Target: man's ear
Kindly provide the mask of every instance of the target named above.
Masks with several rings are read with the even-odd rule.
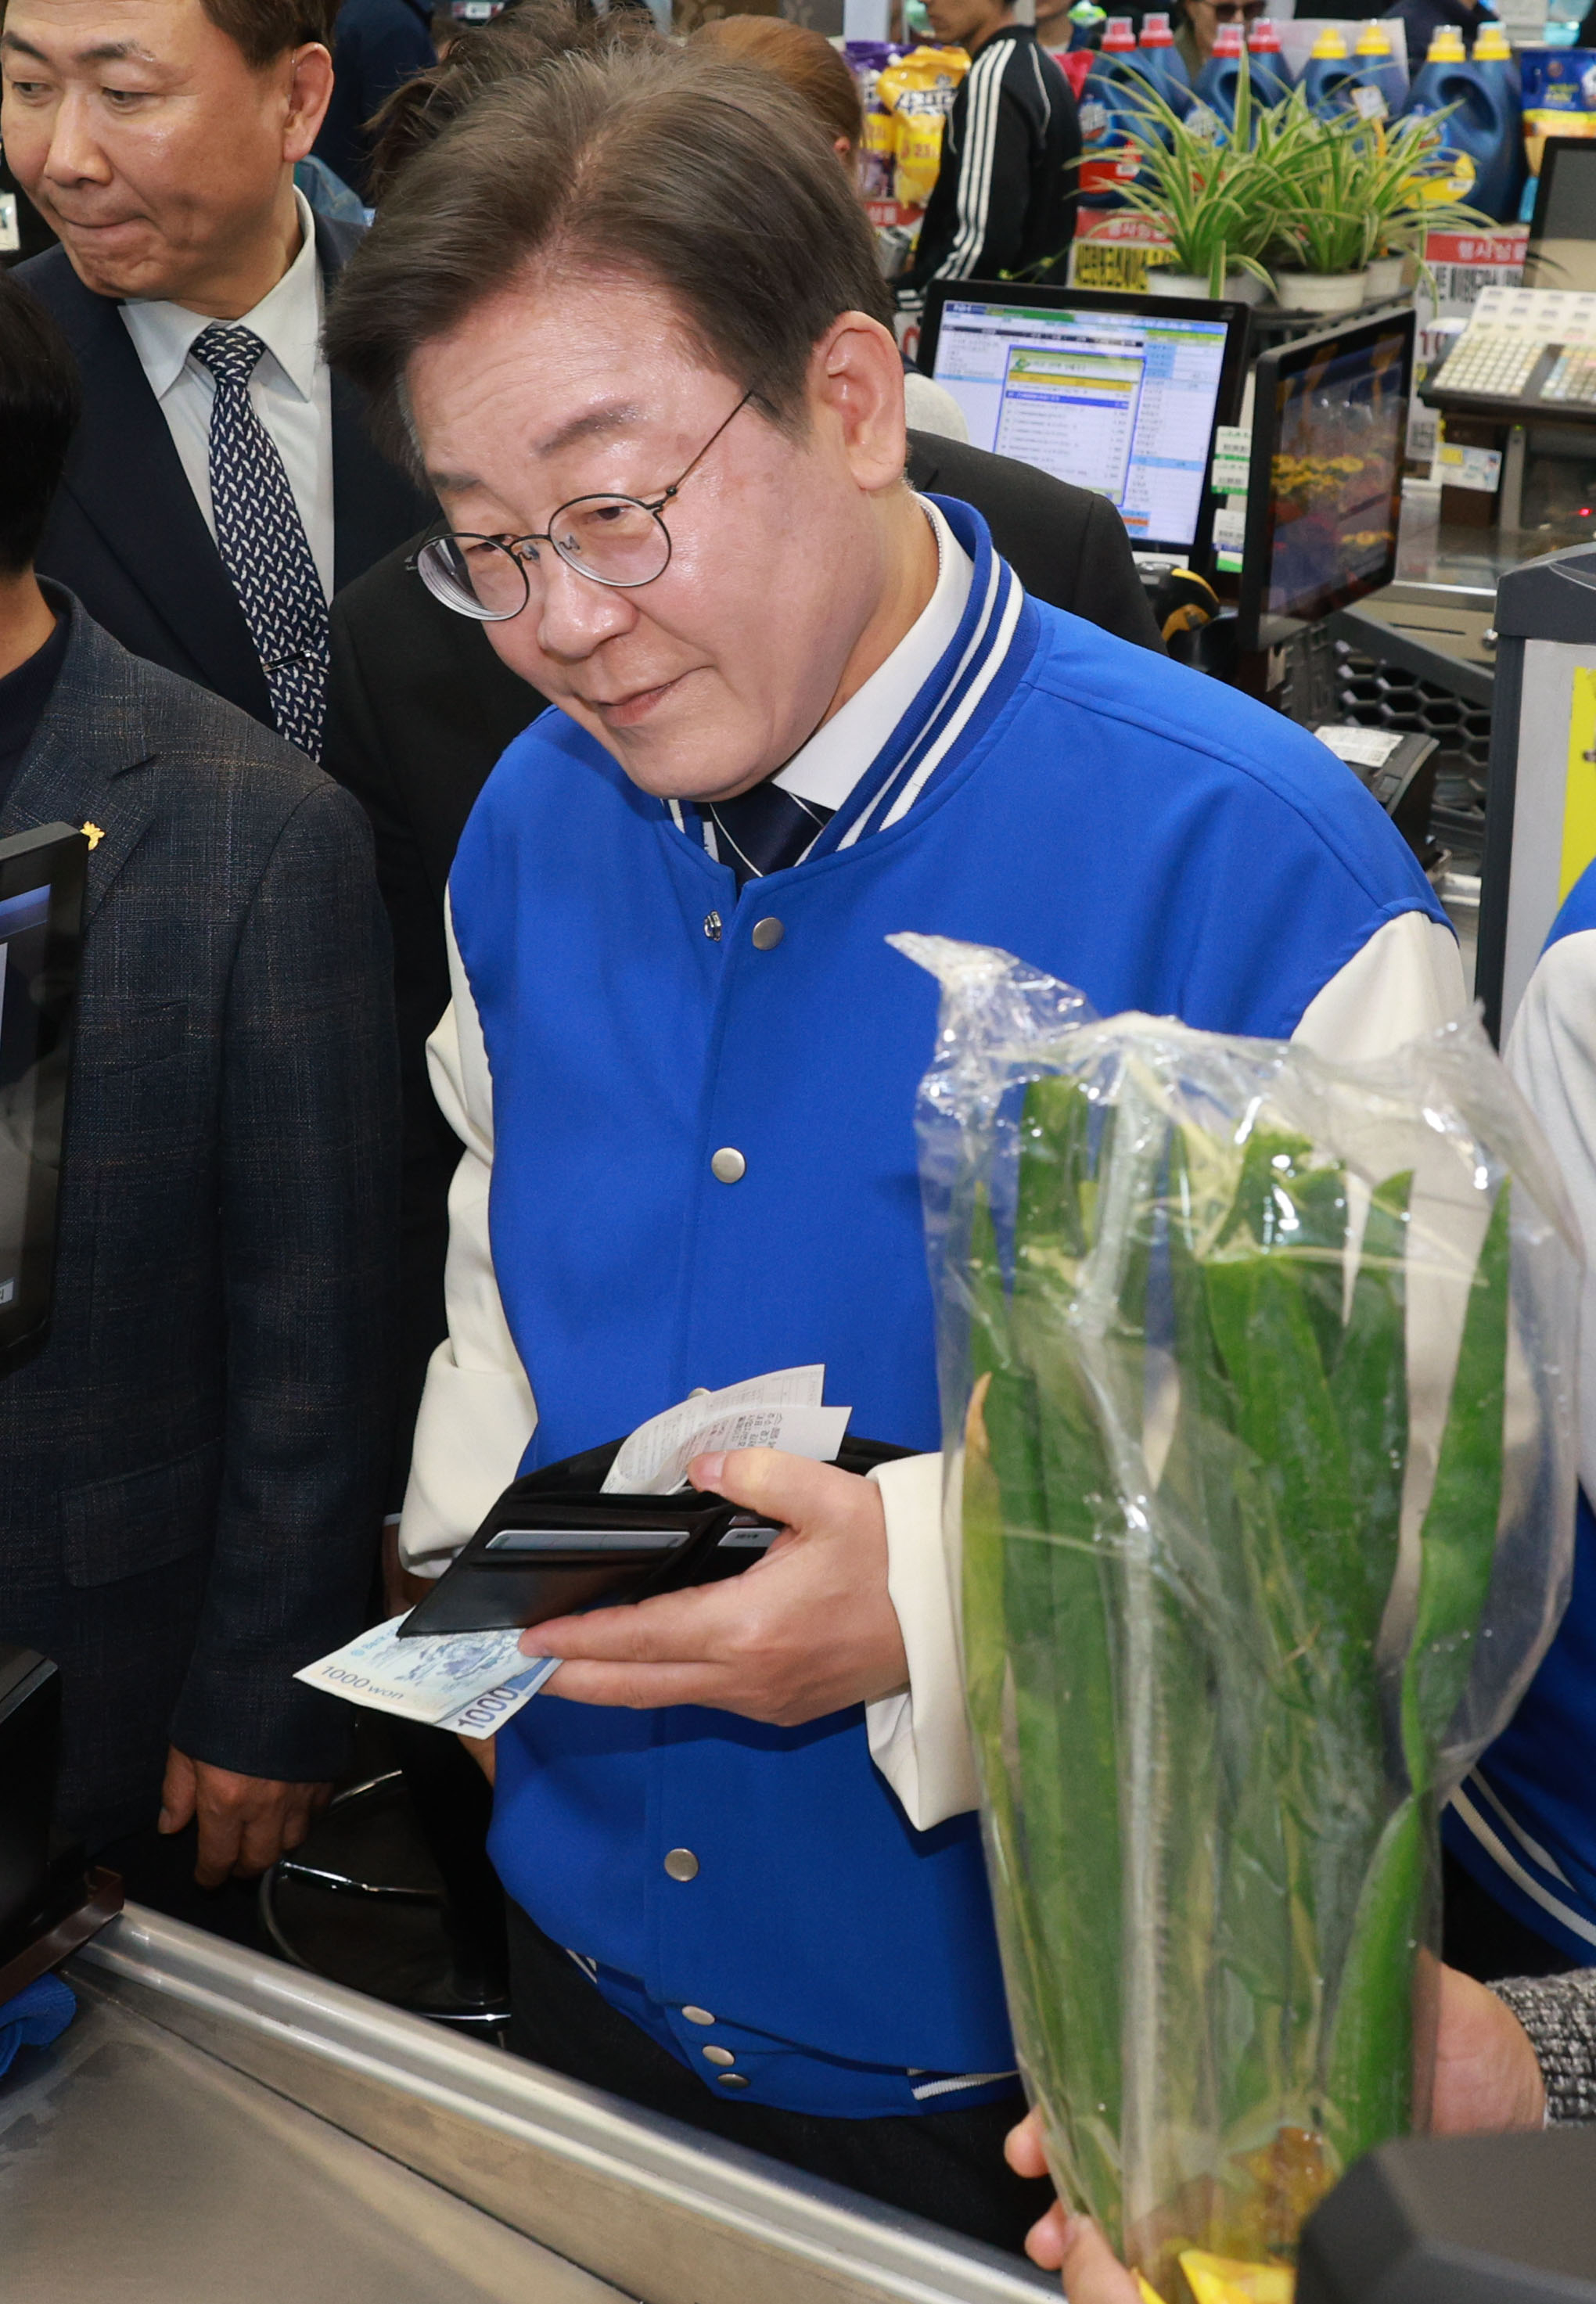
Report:
[[[891,331],[863,311],[848,311],[838,317],[818,343],[811,357],[809,392],[811,421],[833,428],[859,487],[872,494],[902,482],[907,452],[902,359]]]
[[[308,43],[294,50],[290,58],[283,153],[284,160],[295,163],[310,155],[327,110],[334,84],[333,60],[327,48],[319,43]]]

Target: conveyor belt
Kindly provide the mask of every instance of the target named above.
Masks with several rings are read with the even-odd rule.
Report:
[[[0,2281],[7,2304],[367,2304],[509,2298],[532,2304],[597,2304],[616,2293],[654,2304],[1037,2304],[1057,2283],[1011,2259],[340,1988],[133,1907],[70,1965],[85,2010],[38,2075],[0,2092]]]

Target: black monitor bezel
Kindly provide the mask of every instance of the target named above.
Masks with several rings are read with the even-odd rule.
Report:
[[[1265,646],[1263,596],[1273,512],[1272,470],[1276,443],[1276,415],[1278,382],[1283,373],[1310,366],[1331,349],[1357,350],[1360,338],[1371,343],[1397,330],[1405,335],[1405,396],[1410,409],[1413,398],[1417,314],[1412,307],[1404,311],[1386,311],[1364,320],[1353,314],[1339,326],[1278,345],[1261,354],[1255,367],[1245,533],[1237,601],[1237,646],[1249,654]],[[1385,587],[1394,580],[1398,552],[1403,459],[1399,456],[1395,477],[1395,510],[1390,548],[1380,574],[1353,580],[1300,616],[1269,610],[1267,619],[1286,630],[1317,621]]]
[[[933,282],[928,291],[915,365],[932,380],[944,309],[948,301],[981,300],[1035,309],[1138,312],[1163,320],[1224,318],[1227,330],[1194,537],[1190,546],[1151,539],[1133,539],[1133,550],[1154,555],[1184,555],[1185,563],[1201,575],[1211,574],[1214,502],[1211,474],[1218,428],[1237,421],[1245,380],[1249,307],[1238,301],[1159,296],[1122,291],[1084,291],[1010,281],[964,279]]]
[[[61,822],[0,839],[0,901],[47,887],[49,893],[45,962],[41,971],[40,1033],[31,1160],[19,1288],[15,1303],[0,1308],[0,1376],[9,1373],[41,1351],[47,1338],[53,1303],[58,1241],[61,1165],[66,1139],[66,1113],[76,998],[81,963],[89,838],[82,832]]]
[[[1596,165],[1596,138],[1548,136],[1542,140],[1541,165],[1537,182],[1536,198],[1526,245],[1524,285],[1555,289],[1558,284],[1527,277],[1535,262],[1538,246],[1548,237],[1546,227],[1553,182],[1561,157],[1566,152],[1583,152]]]

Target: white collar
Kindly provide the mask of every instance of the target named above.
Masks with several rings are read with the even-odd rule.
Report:
[[[795,796],[835,810],[846,800],[857,782],[876,759],[955,636],[965,610],[973,577],[973,563],[933,501],[916,497],[932,527],[938,553],[938,577],[930,600],[897,647],[851,699],[813,734],[771,781]]]
[[[258,305],[233,325],[246,326],[260,338],[289,382],[307,402],[313,398],[322,321],[322,296],[312,210],[296,187],[295,198],[301,231],[301,248],[285,273]],[[194,343],[212,320],[172,301],[128,301],[120,308],[144,372],[157,400],[164,399],[182,374]]]

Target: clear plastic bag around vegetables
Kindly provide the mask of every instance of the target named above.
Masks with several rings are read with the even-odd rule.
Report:
[[[988,1859],[1019,2053],[1062,2193],[1091,2211],[1165,2299],[1184,2298],[1183,2252],[1289,2266],[1301,2218],[1359,2152],[1427,2122],[1431,2071],[1440,1808],[1521,1695],[1563,1612],[1572,1565],[1576,1235],[1549,1153],[1477,1023],[1462,1021],[1376,1063],[1338,1067],[1289,1044],[1221,1038],[1139,1015],[1099,1021],[1080,995],[1000,953],[930,937],[892,939],[943,985],[938,1044],[918,1115],[947,1454],[950,1548],[961,1563],[966,1698],[979,1758]]]

